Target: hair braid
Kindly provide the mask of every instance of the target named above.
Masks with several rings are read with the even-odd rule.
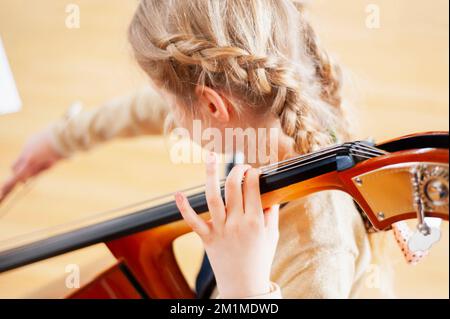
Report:
[[[341,104],[341,71],[338,65],[332,63],[327,53],[319,47],[318,39],[311,25],[305,21],[305,30],[304,35],[307,52],[311,57],[315,65],[316,75],[321,85],[321,97],[330,104],[338,108]]]
[[[192,65],[201,66],[204,72],[215,73],[222,73],[226,72],[233,82],[240,83],[246,82],[250,85],[255,85],[254,89],[264,94],[270,92],[270,85],[266,77],[264,70],[265,68],[273,66],[276,61],[273,59],[265,57],[258,57],[253,55],[241,48],[228,46],[224,47],[218,47],[217,45],[206,40],[199,39],[186,35],[173,35],[164,39],[159,42],[159,48],[167,51],[170,57],[179,64],[187,66]]]
[[[342,72],[339,66],[332,62],[326,51],[320,46],[320,42],[312,26],[308,20],[305,13],[305,5],[303,1],[293,0],[293,2],[301,16],[303,41],[305,45],[307,53],[313,61],[316,75],[321,86],[321,97],[331,105],[339,108],[342,102],[341,93]]]
[[[303,21],[301,5],[295,4],[299,10],[294,10],[292,1],[255,1],[254,13],[249,12],[246,2],[235,2],[232,10],[223,10],[224,18],[218,12],[228,6],[221,2],[184,1],[174,0],[170,11],[157,0],[143,0],[130,27],[129,36],[137,60],[152,79],[185,101],[195,101],[195,85],[208,86],[226,93],[239,100],[241,104],[262,112],[270,112],[279,118],[282,131],[294,140],[295,150],[299,153],[309,152],[332,143],[333,137],[340,133],[341,118],[340,114],[341,108],[339,73],[331,64],[325,53],[320,50],[314,33],[310,25]],[[160,15],[150,17],[149,12],[160,11]],[[266,11],[269,4],[274,11]],[[208,19],[196,20],[205,15]],[[217,6],[214,11],[209,6]],[[214,21],[210,26],[206,21]],[[191,102],[193,113],[195,108]]]
[[[289,74],[286,68],[280,68],[273,71],[275,74],[270,77],[280,79],[274,82],[277,88],[277,93],[272,106],[272,112],[279,117],[282,130],[285,134],[293,139],[296,152],[301,153],[307,153],[318,149],[331,143],[330,135],[326,133],[320,125],[320,121],[315,115],[311,106],[307,101],[308,99],[302,95],[302,91],[294,74]]]
[[[217,47],[212,43],[205,40],[197,39],[184,35],[173,35],[159,42],[160,49],[166,50],[173,60],[182,65],[194,65],[201,66],[203,72],[207,72],[209,78],[214,80],[214,74],[226,72],[232,83],[251,88],[251,92],[264,96],[273,96],[272,113],[279,117],[283,132],[294,140],[296,152],[302,153],[312,151],[331,143],[330,137],[319,124],[320,122],[316,117],[306,99],[301,93],[300,80],[295,72],[295,68],[280,58],[272,57],[257,57],[242,49],[234,47]],[[197,83],[202,81],[205,77],[199,76]]]

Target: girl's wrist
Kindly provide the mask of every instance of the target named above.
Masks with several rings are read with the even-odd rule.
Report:
[[[224,285],[220,286],[218,283],[218,288],[219,294],[221,299],[231,299],[250,298],[255,296],[264,295],[270,293],[272,289],[272,284],[270,280],[266,280],[264,281],[260,281],[256,283],[244,284],[234,285],[230,286]]]

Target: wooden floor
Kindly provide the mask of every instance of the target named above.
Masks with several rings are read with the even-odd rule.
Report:
[[[381,140],[413,132],[432,130],[448,130],[448,67],[448,0],[436,0],[425,2],[417,0],[371,1],[380,7],[380,29],[370,29],[365,26],[367,1],[359,0],[331,1],[311,1],[313,18],[324,43],[346,67],[355,107],[355,123],[359,128],[359,138],[370,137]],[[0,179],[6,178],[11,164],[27,137],[60,116],[73,101],[80,101],[89,109],[112,97],[130,92],[144,83],[144,78],[133,62],[125,37],[126,28],[136,2],[119,0],[79,0],[81,23],[80,29],[65,28],[65,1],[51,0],[30,1],[24,0],[0,0],[0,31],[24,105],[22,112],[0,117]],[[165,140],[161,138],[144,138],[130,141],[117,141],[61,164],[37,180],[25,195],[17,199],[0,219],[0,240],[77,219],[105,209],[112,208],[203,182],[203,168],[198,165],[175,165],[170,163]],[[78,264],[81,268],[81,283],[86,282],[115,260],[103,245],[98,245],[0,275],[0,297],[44,297],[59,298],[69,292],[65,286],[66,264]],[[398,297],[449,297],[448,224],[443,227],[443,238],[423,263],[415,267],[406,266],[389,236],[387,245],[394,268],[395,291]],[[189,236],[176,247],[191,285],[201,256],[197,238]],[[379,290],[366,285],[362,296],[379,297]]]

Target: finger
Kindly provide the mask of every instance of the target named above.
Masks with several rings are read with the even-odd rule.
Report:
[[[13,174],[5,181],[0,189],[0,202],[4,200],[15,187],[17,183],[19,183],[23,175],[23,170],[25,167],[25,161],[21,158],[20,158],[13,164],[12,168]]]
[[[42,168],[40,168],[34,164],[28,161],[23,161],[20,166],[18,166],[14,172],[14,174],[16,179],[16,183],[22,182],[26,182],[27,179],[32,176],[38,173],[41,169]]]
[[[242,188],[242,182],[246,172],[251,167],[248,165],[235,165],[227,177],[225,184],[225,191],[226,205],[227,219],[236,216],[242,215],[244,212],[244,208]]]
[[[12,168],[13,171],[17,171],[19,167],[21,167],[25,161],[23,157],[21,155],[13,164],[11,168]]]
[[[279,205],[274,205],[269,208],[264,210],[264,215],[265,227],[271,232],[278,232],[279,218]]]
[[[185,221],[192,229],[195,232],[202,238],[209,233],[209,228],[205,221],[197,215],[197,214],[192,208],[185,195],[181,193],[176,193],[175,198],[176,204]]]
[[[220,228],[224,223],[226,218],[225,207],[224,203],[222,199],[220,187],[220,181],[219,177],[217,159],[215,154],[211,152],[208,156],[206,166],[206,187],[205,192],[208,206],[212,221],[215,227]]]
[[[0,191],[0,202],[4,200],[15,187],[19,180],[17,175],[13,174],[4,182]]]
[[[13,189],[16,182],[14,176],[11,176],[4,182],[0,190],[0,202],[2,202],[8,195],[12,190]]]
[[[25,161],[18,159],[13,165],[12,169],[13,173],[3,184],[0,190],[0,202],[15,188],[16,184],[20,182],[22,177],[23,177],[23,171],[25,167]]]
[[[244,182],[244,204],[245,214],[249,214],[249,218],[260,218],[261,222],[263,221],[263,211],[261,201],[259,178],[260,174],[260,170],[252,168],[247,171]]]
[[[8,194],[15,188],[17,184],[21,183],[25,183],[29,178],[36,175],[52,166],[50,162],[42,164],[40,166],[33,164],[28,161],[22,161],[16,167],[12,176],[5,182],[0,190],[0,202],[5,199]]]

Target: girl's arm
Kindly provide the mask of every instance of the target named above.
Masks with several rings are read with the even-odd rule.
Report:
[[[163,128],[165,119],[168,113],[168,105],[164,99],[154,90],[149,85],[132,94],[124,97],[117,98],[106,103],[100,107],[91,111],[80,112],[68,120],[62,119],[53,124],[50,128],[50,136],[53,147],[62,155],[66,157],[78,151],[87,150],[101,143],[120,137],[131,137],[145,134],[154,135],[163,133]]]
[[[205,221],[198,216],[191,207],[185,195],[178,192],[175,196],[177,205],[186,222],[201,238],[215,275],[220,298],[280,298],[281,294],[278,286],[270,281],[271,267],[278,240],[278,206],[274,206],[269,209],[263,210],[260,197],[259,182],[259,170],[251,168],[247,165],[238,165],[234,167],[228,176],[225,185],[225,204],[221,196],[219,178],[215,155],[213,153],[209,155],[206,171],[206,194],[208,206],[211,217],[210,221]]]
[[[6,181],[0,185],[0,202],[12,191],[16,184],[23,182],[49,168],[62,159],[82,150],[87,150],[99,144],[118,137],[129,137],[146,134],[162,134],[164,123],[168,110],[168,105],[156,91],[148,86],[131,95],[113,100],[96,109],[79,113],[67,119],[61,119],[43,131],[37,133],[28,140],[21,153],[12,166],[12,173]]]

